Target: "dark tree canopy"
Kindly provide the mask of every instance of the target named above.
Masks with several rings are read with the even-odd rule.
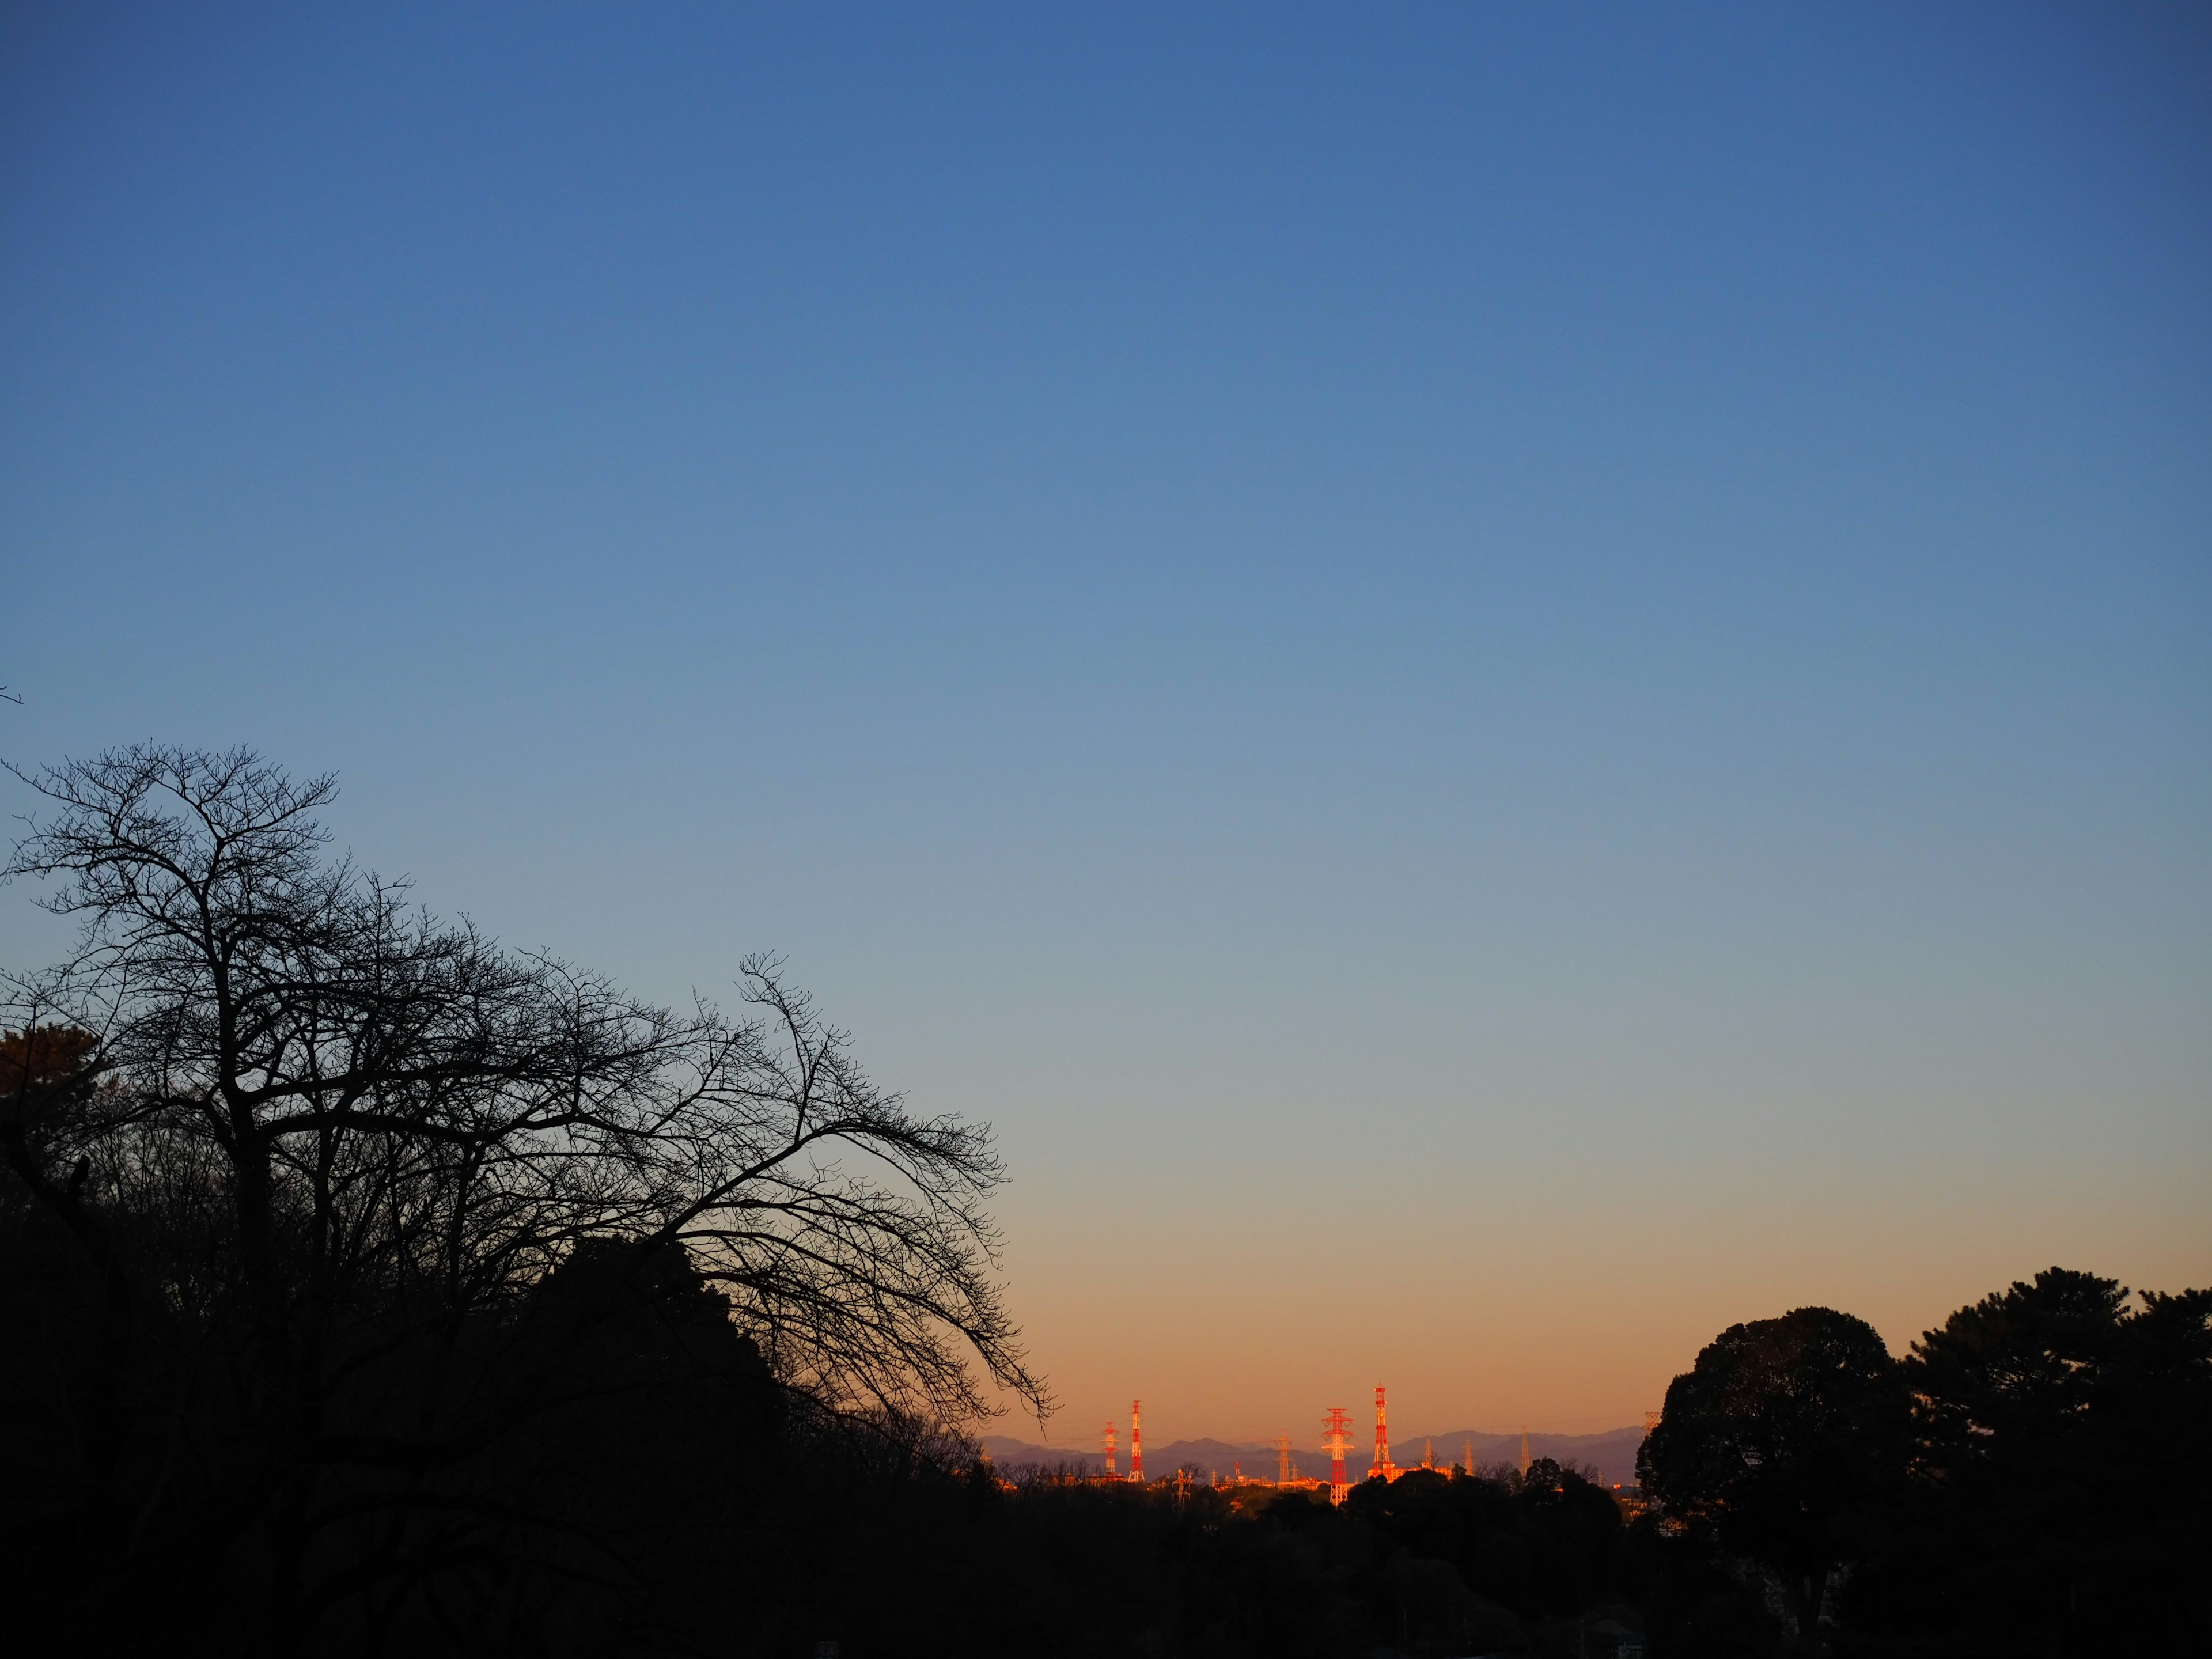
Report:
[[[2212,1544],[2201,1494],[2212,1479],[2212,1290],[2131,1295],[2118,1280],[2054,1267],[1958,1310],[1893,1364],[1869,1327],[1822,1309],[1729,1328],[1676,1381],[1638,1462],[1646,1492],[1661,1507],[1643,1534],[1655,1587],[1651,1613],[1671,1651],[1772,1653],[1783,1638],[1743,1589],[1742,1560],[1761,1562],[1790,1599],[1802,1641],[1818,1647],[1832,1632],[1855,1655],[1906,1656],[2182,1651],[2201,1630]],[[1848,1566],[1840,1596],[1820,1596],[1837,1565]]]
[[[2127,1335],[2129,1291],[2115,1280],[2054,1267],[1960,1310],[1914,1345],[1908,1373],[1921,1404],[1922,1424],[1946,1466],[1955,1468],[2005,1459],[2024,1439],[2040,1442],[2088,1410]]]
[[[1919,1476],[1911,1529],[1853,1591],[1861,1623],[1872,1627],[1936,1628],[1956,1651],[2104,1652],[2130,1643],[2145,1650],[2202,1623],[2204,1593],[2212,1587],[2212,1534],[2201,1497],[2212,1475],[2212,1290],[2142,1293],[2139,1307],[2118,1281],[2054,1267],[1960,1310],[1916,1343],[1903,1370],[1915,1401]]]
[[[1882,1497],[1901,1474],[1908,1427],[1906,1397],[1895,1365],[1878,1333],[1863,1321],[1827,1309],[1805,1307],[1777,1318],[1731,1326],[1699,1353],[1692,1370],[1673,1380],[1661,1418],[1639,1453],[1638,1473],[1644,1490],[1684,1522],[1708,1532],[1728,1549],[1760,1561],[1777,1573],[1806,1633],[1818,1627],[1832,1572],[1855,1557],[1851,1518]]]

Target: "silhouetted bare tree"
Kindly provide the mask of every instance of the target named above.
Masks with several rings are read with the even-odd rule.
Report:
[[[997,1237],[984,1205],[1001,1175],[983,1127],[915,1114],[865,1077],[846,1042],[762,957],[741,965],[744,1016],[656,1007],[555,957],[517,952],[411,906],[407,890],[331,855],[317,814],[336,793],[329,777],[297,781],[246,750],[220,755],[145,745],[19,775],[51,806],[19,844],[6,875],[49,879],[46,908],[82,922],[78,947],[60,964],[7,981],[22,1057],[1,1077],[0,1145],[31,1199],[70,1229],[107,1301],[97,1410],[79,1413],[93,1522],[127,1555],[164,1507],[190,1502],[224,1536],[266,1540],[261,1644],[280,1650],[352,1579],[403,1571],[319,1553],[319,1540],[375,1511],[472,1504],[438,1487],[547,1402],[556,1376],[520,1310],[582,1241],[618,1241],[639,1275],[675,1248],[720,1293],[780,1382],[822,1412],[964,1425],[986,1408],[976,1370],[1040,1408],[1044,1398],[994,1286]]]

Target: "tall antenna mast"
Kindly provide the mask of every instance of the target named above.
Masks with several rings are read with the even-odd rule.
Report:
[[[1384,1387],[1378,1382],[1375,1392],[1376,1411],[1376,1449],[1371,1476],[1377,1476],[1387,1481],[1395,1478],[1397,1472],[1390,1459],[1390,1449],[1387,1430]]]
[[[1132,1483],[1142,1485],[1145,1480],[1141,1448],[1140,1401],[1132,1401],[1131,1468],[1129,1478]]]
[[[1276,1447],[1279,1476],[1279,1484],[1287,1486],[1291,1480],[1291,1441],[1288,1436],[1278,1437]]]
[[[1104,1425],[1103,1435],[1104,1475],[1110,1479],[1115,1475],[1117,1464],[1116,1425],[1110,1420]]]

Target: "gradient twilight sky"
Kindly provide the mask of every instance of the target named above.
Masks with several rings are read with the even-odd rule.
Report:
[[[999,1127],[1011,1296],[1077,1442],[1141,1395],[1150,1437],[1298,1435],[1386,1380],[1403,1431],[1632,1424],[1721,1326],[1820,1302],[1869,1316],[1897,1347],[1960,1304],[2054,1261],[2175,1290],[2212,1272],[2212,13],[2110,6],[110,8],[11,6],[0,21],[0,755],[36,762],[139,738],[260,747],[300,770],[339,770],[341,841],[518,945],[550,945],[665,998],[725,986],[745,951],[780,949],[884,1081]],[[0,895],[0,961],[42,960],[53,933],[16,891]]]

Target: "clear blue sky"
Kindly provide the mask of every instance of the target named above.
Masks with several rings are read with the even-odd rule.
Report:
[[[1386,1376],[1406,1429],[1629,1422],[1719,1325],[1819,1299],[1869,1315],[1899,1345],[1959,1302],[2057,1260],[2167,1288],[2212,1279],[2212,13],[2115,6],[456,8],[14,6],[0,21],[0,755],[33,762],[140,738],[262,749],[345,783],[334,825],[362,856],[519,944],[552,945],[672,998],[772,947],[917,1103],[992,1117],[1010,1162],[1012,1293],[1079,1431],[1139,1393],[1157,1434],[1288,1432]],[[0,894],[0,960],[37,958],[52,938],[20,893]]]

